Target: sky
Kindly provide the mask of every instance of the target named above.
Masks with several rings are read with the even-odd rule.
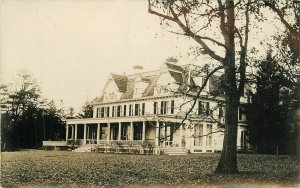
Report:
[[[186,56],[190,44],[184,39],[161,29],[159,18],[147,12],[147,1],[129,0],[124,1],[110,0],[102,1],[90,0],[86,1],[76,0],[72,1],[64,0],[24,0],[3,0],[0,15],[1,26],[0,30],[1,50],[0,78],[2,82],[9,83],[22,69],[28,71],[37,81],[41,88],[42,96],[57,101],[62,99],[66,107],[74,107],[78,110],[88,98],[90,100],[101,95],[102,90],[110,73],[133,73],[133,65],[143,65],[145,71],[156,70],[169,57]]]
[[[26,70],[37,80],[42,92],[42,96],[50,100],[54,99],[57,103],[62,99],[66,108],[73,107],[78,111],[85,102],[101,95],[104,86],[110,73],[123,74],[124,72],[128,74],[133,73],[132,66],[137,65],[142,65],[145,71],[157,70],[168,57],[175,57],[182,61],[192,61],[193,56],[188,56],[191,47],[196,43],[192,40],[188,40],[184,37],[173,34],[163,29],[160,24],[160,19],[156,16],[149,14],[147,10],[147,1],[138,0],[12,0],[2,0],[0,8],[0,81],[6,83],[11,82],[21,70]],[[255,34],[249,37],[255,42],[260,41],[254,37],[266,38],[260,33],[259,37]]]

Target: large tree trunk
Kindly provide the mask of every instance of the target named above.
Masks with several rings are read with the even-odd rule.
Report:
[[[222,151],[220,160],[216,169],[214,173],[234,173],[238,172],[237,163],[237,153],[236,149],[237,143],[237,133],[238,117],[239,95],[237,87],[236,77],[235,60],[235,44],[234,40],[235,28],[234,2],[230,0],[226,0],[227,16],[227,24],[222,23],[221,26],[222,31],[225,41],[225,45],[227,46],[225,58],[223,63],[225,71],[225,81],[226,85],[225,92],[226,107],[225,118],[225,132]]]
[[[226,83],[225,97],[226,101],[225,124],[225,132],[223,144],[223,148],[219,162],[217,167],[214,173],[234,173],[238,172],[237,165],[237,137],[238,114],[239,96],[236,86],[235,69],[231,66],[229,67],[225,67]]]

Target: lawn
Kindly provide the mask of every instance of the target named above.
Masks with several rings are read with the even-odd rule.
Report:
[[[67,151],[23,151],[21,152],[7,152],[1,153],[1,187],[31,187],[35,185],[39,187],[137,187],[143,186],[148,187],[186,187],[212,186],[239,187],[243,185],[264,187],[265,186],[295,186],[299,185],[299,174],[300,166],[298,157],[294,156],[247,155],[249,154],[238,155],[238,164],[240,173],[232,175],[214,175],[213,172],[217,164],[220,154],[202,154],[181,156],[153,155],[104,154],[102,153],[78,153]]]

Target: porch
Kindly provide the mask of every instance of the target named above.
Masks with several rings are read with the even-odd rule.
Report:
[[[94,119],[76,119],[67,121],[66,130],[66,144],[74,148],[81,147],[91,147],[95,150],[100,152],[127,153],[153,153],[158,154],[162,152],[165,147],[177,147],[181,146],[181,142],[183,135],[182,127],[179,122],[173,121],[164,122],[159,120],[155,121],[142,121],[136,118],[130,118],[131,121],[125,121],[128,120],[123,118],[107,119],[105,121],[102,119]]]

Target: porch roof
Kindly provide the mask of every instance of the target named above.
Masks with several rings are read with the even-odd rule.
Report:
[[[179,123],[183,120],[173,115],[142,115],[144,116],[138,115],[140,116],[135,116],[117,117],[111,117],[97,118],[93,118],[75,119],[66,119],[66,124],[90,124],[105,123],[109,123],[128,122],[149,121],[156,121],[171,122],[175,122]]]

